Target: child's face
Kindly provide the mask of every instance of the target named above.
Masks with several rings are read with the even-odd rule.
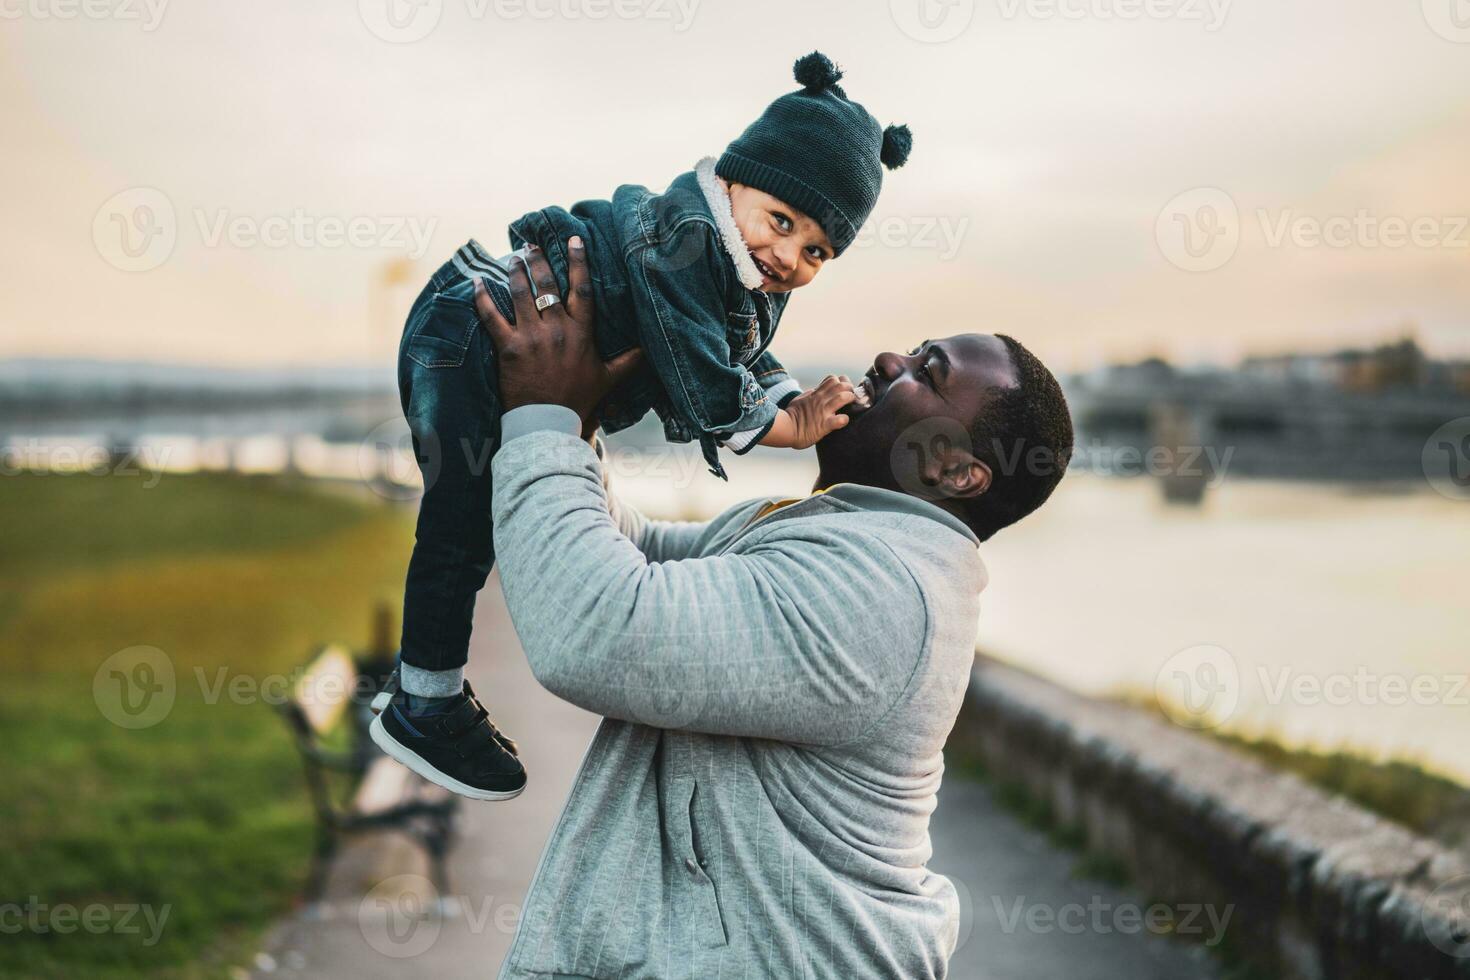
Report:
[[[731,182],[729,189],[735,222],[763,277],[762,290],[768,293],[786,293],[810,283],[825,262],[833,257],[834,251],[825,233],[813,219],[777,198],[746,185]]]

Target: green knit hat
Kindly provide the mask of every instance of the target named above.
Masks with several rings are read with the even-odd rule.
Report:
[[[815,51],[795,61],[794,74],[802,89],[777,98],[725,151],[716,163],[716,173],[728,181],[745,184],[777,197],[808,215],[824,229],[838,256],[850,245],[875,205],[882,183],[882,165],[892,170],[907,162],[912,138],[906,125],[882,127],[859,103],[849,100],[839,82],[843,73],[824,55]]]

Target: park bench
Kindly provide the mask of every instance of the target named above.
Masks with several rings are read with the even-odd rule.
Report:
[[[361,662],[340,646],[327,646],[310,661],[279,708],[293,736],[304,766],[307,784],[316,813],[317,839],[306,890],[307,902],[316,903],[322,896],[331,862],[345,837],[384,831],[400,831],[419,843],[428,855],[431,879],[440,896],[451,895],[445,859],[453,840],[459,797],[428,782],[380,752],[368,734],[371,699],[392,664]],[[345,774],[345,779],[334,779],[332,773]]]

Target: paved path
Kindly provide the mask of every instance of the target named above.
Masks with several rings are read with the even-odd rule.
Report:
[[[934,853],[929,867],[954,881],[962,899],[961,943],[951,962],[951,978],[963,980],[1213,980],[1221,975],[1219,963],[1202,948],[1147,932],[1144,916],[1151,913],[1159,925],[1170,915],[1184,933],[1201,927],[1201,939],[1214,935],[1205,909],[1155,907],[1127,889],[1073,877],[1078,855],[1054,847],[1046,835],[1023,824],[997,802],[989,785],[950,775],[945,779],[930,830]]]
[[[553,697],[535,684],[516,641],[495,579],[479,602],[469,676],[499,724],[519,742],[530,776],[526,792],[512,803],[465,803],[459,844],[451,857],[452,899],[443,919],[416,915],[432,896],[418,853],[397,838],[368,839],[343,852],[321,908],[279,924],[269,937],[252,976],[379,978],[429,977],[446,979],[494,977],[509,946],[526,889],[596,724],[596,718]],[[986,786],[954,778],[946,780],[933,826],[934,869],[952,876],[960,888],[965,907],[963,941],[951,967],[954,980],[1154,980],[1215,977],[1207,958],[1177,942],[1115,928],[1140,901],[1119,890],[1070,879],[1075,856],[1060,852],[997,805]],[[1080,932],[1077,916],[1087,915]]]

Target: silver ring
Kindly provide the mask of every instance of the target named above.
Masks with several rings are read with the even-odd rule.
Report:
[[[535,297],[535,306],[538,312],[540,312],[556,304],[561,302],[560,297],[552,293],[548,293]]]

